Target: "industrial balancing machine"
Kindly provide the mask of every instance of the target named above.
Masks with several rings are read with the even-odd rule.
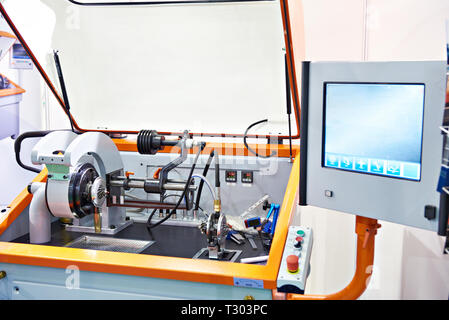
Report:
[[[57,4],[46,2],[56,14],[58,27],[64,23],[68,8],[79,10],[81,26],[106,6],[111,19],[121,15],[124,21],[139,23],[138,17],[185,10],[192,12],[213,5],[219,14],[228,13],[269,12],[273,22],[260,25],[279,26],[274,32],[276,57],[277,78],[280,83],[277,93],[282,118],[284,129],[272,128],[262,134],[251,134],[255,127],[268,121],[253,122],[244,133],[218,133],[211,131],[196,133],[180,130],[134,130],[123,116],[121,130],[104,128],[91,116],[99,107],[102,118],[97,120],[102,123],[117,116],[113,105],[99,106],[87,112],[78,112],[78,100],[83,98],[78,81],[86,78],[76,72],[80,52],[73,49],[80,38],[76,28],[56,28],[52,44],[61,51],[53,54],[57,77],[52,81],[43,62],[39,61],[4,6],[0,4],[0,10],[11,28],[27,51],[57,101],[69,118],[72,129],[26,133],[16,140],[16,155],[21,166],[39,172],[37,176],[9,206],[2,209],[0,220],[0,259],[1,279],[0,294],[6,299],[168,299],[172,298],[209,299],[357,299],[367,286],[374,254],[374,239],[379,225],[373,217],[357,217],[355,230],[357,234],[357,263],[354,278],[346,289],[331,295],[304,295],[309,268],[313,239],[311,228],[291,225],[299,200],[300,152],[296,141],[300,136],[299,71],[304,49],[302,33],[303,23],[297,1],[282,0],[245,4],[217,4],[156,7],[144,2],[133,4],[84,4],[72,1],[63,1]],[[40,137],[30,156],[33,165],[46,165],[42,171],[23,164],[20,157],[20,142],[31,137]],[[143,121],[137,116],[145,109],[127,108],[132,123]],[[99,41],[104,30],[89,29],[91,38]],[[268,143],[247,144],[247,138],[266,138]],[[254,36],[253,20],[246,26],[250,36]],[[100,42],[90,50],[102,52],[104,44]],[[218,137],[227,137],[231,142],[220,143],[213,141]],[[175,122],[176,117],[167,116],[157,120]],[[78,122],[91,124],[95,129],[84,129]],[[260,43],[267,41],[267,36],[262,33]],[[294,128],[289,127],[292,111]],[[79,277],[72,283],[74,270]],[[54,84],[59,84],[62,98]],[[61,41],[66,37],[72,37],[69,42]]]

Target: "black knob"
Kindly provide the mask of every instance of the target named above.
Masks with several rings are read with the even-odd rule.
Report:
[[[267,200],[265,200],[262,207],[265,212],[267,209],[270,209],[271,205]]]

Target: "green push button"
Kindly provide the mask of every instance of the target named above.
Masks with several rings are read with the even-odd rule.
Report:
[[[305,236],[305,232],[302,230],[298,230],[297,232],[298,236],[303,237]]]

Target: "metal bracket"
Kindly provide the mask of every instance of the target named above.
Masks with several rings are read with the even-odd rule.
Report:
[[[222,261],[235,262],[241,254],[242,252],[242,250],[233,250],[225,249],[224,252],[228,254],[233,253],[233,255],[231,259],[229,260],[216,260],[218,261]],[[208,248],[202,248],[191,258],[194,259],[200,259],[200,258],[204,253],[208,252]]]
[[[134,222],[131,220],[127,220],[129,221],[125,221],[121,224],[113,228],[107,227],[109,228],[102,227],[101,230],[100,234],[105,235],[114,235],[131,225]],[[85,226],[74,224],[72,225],[66,225],[65,228],[67,231],[74,232],[84,233],[97,234],[94,226]]]
[[[167,182],[168,178],[168,173],[175,168],[184,162],[187,158],[187,149],[186,142],[188,138],[188,131],[184,131],[184,133],[183,137],[179,142],[179,144],[181,149],[180,156],[174,160],[172,161],[162,168],[159,174],[160,179],[159,183],[159,187],[161,196],[161,201],[165,192],[163,185]]]

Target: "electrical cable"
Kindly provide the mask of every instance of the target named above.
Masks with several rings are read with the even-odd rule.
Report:
[[[215,186],[217,190],[216,199],[221,201],[219,192],[220,184],[220,173],[219,156],[217,152],[217,155],[215,159]]]
[[[205,178],[206,177],[210,167],[212,161],[215,154],[213,149],[209,155],[209,157],[206,164],[202,174]],[[196,204],[194,208],[195,211],[198,210],[200,202],[204,182],[205,181],[201,180],[197,193]]]
[[[170,197],[181,197],[181,195],[179,194],[169,194],[171,195],[167,195],[163,197],[163,202],[166,199]],[[198,206],[200,210],[204,213],[205,213],[205,211],[202,207]],[[154,210],[153,208],[154,213],[158,210],[160,209],[155,208]],[[196,204],[195,201],[194,204]]]
[[[196,166],[199,157],[204,146],[203,146],[199,148],[195,158],[189,174],[188,178],[186,182],[185,187],[180,198],[175,206],[172,210],[166,217],[154,224],[151,224],[151,220],[153,216],[156,211],[153,210],[153,211],[150,215],[147,221],[147,228],[150,229],[158,226],[170,218],[175,213],[183,199],[185,197],[192,179],[192,176]]]
[[[176,196],[181,198],[182,200],[181,195],[177,194],[171,194],[169,195],[164,195],[162,199],[162,202],[166,201],[164,200],[170,197]],[[160,209],[155,208],[155,210],[154,208],[150,215],[151,217],[155,215],[154,214]]]
[[[200,178],[202,182],[206,183],[207,186],[213,198],[213,200],[216,200],[217,197],[215,191],[214,192],[213,188],[209,182],[204,176],[199,174],[194,174],[196,175],[192,175],[192,178]]]
[[[219,159],[219,155],[218,152],[215,158],[215,189],[216,197],[214,201],[214,213],[215,219],[219,219],[221,208],[221,198],[220,177],[220,170]]]
[[[243,139],[244,145],[250,153],[251,153],[257,156],[258,157],[265,158],[269,158],[277,154],[276,153],[274,150],[270,155],[266,156],[262,155],[259,154],[251,148],[249,146],[247,142],[248,134],[249,130],[255,126],[262,123],[267,122],[268,122],[268,119],[264,119],[256,122],[250,125],[246,130],[244,134],[244,138]]]

